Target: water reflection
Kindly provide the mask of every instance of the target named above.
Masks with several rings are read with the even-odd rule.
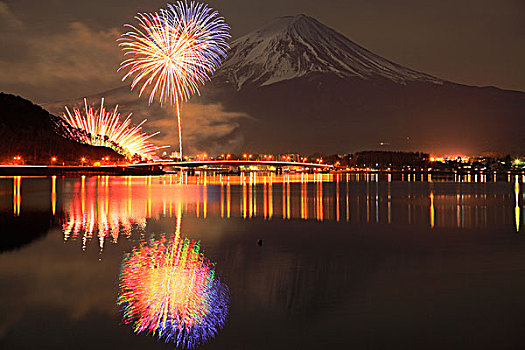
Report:
[[[404,181],[393,181],[391,173],[382,177],[378,174],[287,174],[283,175],[265,174],[250,174],[242,176],[206,175],[201,176],[171,175],[155,177],[112,177],[104,176],[92,177],[39,179],[48,182],[51,188],[47,198],[52,215],[58,214],[64,234],[64,240],[81,239],[83,250],[91,239],[97,238],[101,250],[106,241],[117,243],[120,236],[129,237],[133,231],[143,231],[149,218],[173,217],[174,208],[179,204],[185,214],[204,219],[211,215],[225,219],[239,217],[248,220],[256,218],[289,220],[293,219],[346,222],[362,224],[424,225],[433,228],[453,227],[464,228],[512,226],[519,232],[522,207],[520,203],[522,176],[512,176],[514,184],[485,182],[487,176],[463,176],[455,175],[457,182],[436,182],[428,175],[400,174]],[[15,216],[21,215],[23,202],[30,206],[35,200],[23,201],[22,187],[30,186],[33,180],[13,176],[12,180],[12,211]],[[10,205],[1,201],[1,206]]]
[[[421,181],[420,174],[402,182],[393,175],[269,175],[205,176],[34,178],[0,178],[0,230],[3,235],[0,251],[5,309],[0,318],[1,332],[9,342],[4,348],[36,348],[41,341],[53,348],[75,347],[82,338],[86,347],[96,347],[99,340],[111,333],[113,342],[129,349],[167,346],[155,343],[157,337],[182,346],[196,346],[222,332],[209,348],[291,348],[340,348],[344,340],[348,347],[426,347],[433,343],[445,348],[502,342],[505,348],[515,347],[523,332],[521,299],[525,290],[522,255],[524,244],[520,220],[523,216],[523,176],[511,177],[512,183],[494,182],[490,173],[487,182],[473,176],[460,182]],[[199,239],[207,257],[218,263],[216,270],[202,254],[196,242],[181,236],[181,223],[188,238]],[[415,332],[423,335],[418,343],[406,342]],[[27,324],[50,324],[45,333]],[[104,248],[104,259],[99,264],[94,262],[99,249]],[[123,315],[119,314],[114,302],[119,292]],[[208,282],[220,270],[221,281]],[[510,320],[497,328],[492,320]],[[229,324],[221,332],[226,310]],[[133,335],[130,328],[153,337]],[[470,337],[473,329],[481,329],[480,336]],[[229,301],[224,280],[233,294]],[[119,326],[121,316],[128,325]],[[262,248],[255,243],[264,239]],[[175,232],[175,236],[158,232]]]
[[[520,228],[520,213],[519,200],[520,188],[519,179],[516,175],[514,187],[515,195],[515,215],[516,231],[518,232]]]
[[[166,342],[173,342],[179,347],[191,348],[202,344],[215,336],[223,327],[228,311],[229,296],[227,286],[221,282],[214,269],[214,265],[204,257],[200,250],[199,242],[180,238],[181,211],[177,217],[177,228],[174,236],[168,239],[162,235],[157,241],[153,238],[142,242],[124,259],[120,276],[118,304],[122,307],[124,324],[132,324],[135,332],[154,335]]]
[[[434,228],[434,214],[435,216],[434,209],[434,195],[432,190],[430,193],[430,227],[433,228]]]
[[[21,202],[21,176],[15,176],[13,180],[13,212],[15,216],[19,216],[20,214]]]
[[[51,195],[51,205],[53,217],[55,215],[56,211],[56,176],[52,176]]]
[[[133,205],[133,193],[131,189],[131,179],[126,177],[124,185],[121,181],[113,181],[112,186],[112,199],[118,199],[110,202],[109,177],[97,177],[89,178],[86,185],[86,178],[82,176],[80,182],[71,183],[74,195],[65,200],[61,223],[65,242],[70,239],[76,240],[81,235],[82,243],[82,249],[86,250],[86,243],[94,237],[98,238],[100,251],[103,249],[105,240],[109,238],[112,243],[117,243],[120,235],[129,237],[134,230],[143,230],[146,224],[146,219],[151,212],[151,195],[137,198],[136,205]]]

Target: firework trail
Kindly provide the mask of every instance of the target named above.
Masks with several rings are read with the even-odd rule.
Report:
[[[160,132],[148,135],[142,131],[142,126],[147,120],[142,121],[141,123],[135,126],[131,126],[131,112],[122,122],[118,110],[118,104],[112,112],[106,111],[104,105],[104,99],[102,98],[99,110],[95,110],[89,106],[86,99],[84,99],[84,110],[82,113],[78,108],[73,108],[73,113],[65,106],[66,112],[62,117],[69,125],[79,131],[76,136],[80,142],[95,146],[106,146],[129,158],[138,155],[143,158],[152,159],[158,158],[155,151],[170,146],[165,146],[157,147],[147,140]]]
[[[120,291],[117,303],[122,307],[124,324],[132,324],[135,332],[155,335],[166,342],[173,342],[180,347],[191,348],[200,345],[216,335],[223,326],[228,312],[228,287],[221,283],[215,272],[214,267],[202,254],[198,242],[182,239],[177,232],[175,238],[168,243],[164,238],[157,241],[152,239],[136,248],[124,260],[120,278]]]
[[[140,85],[139,96],[148,90],[150,105],[156,96],[161,104],[168,102],[176,106],[178,122],[180,156],[182,160],[181,105],[183,101],[187,101],[192,95],[199,92],[199,87],[211,79],[211,75],[216,71],[225,57],[229,46],[226,40],[230,38],[229,27],[218,13],[205,4],[195,2],[179,1],[175,4],[168,4],[168,9],[162,9],[157,13],[137,13],[138,26],[126,25],[132,30],[122,35],[119,45],[127,58],[121,64],[119,70],[128,70],[122,80],[132,77],[131,90]]]

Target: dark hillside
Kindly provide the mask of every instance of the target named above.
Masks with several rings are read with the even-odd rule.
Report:
[[[20,156],[26,164],[49,164],[52,157],[57,157],[57,163],[79,163],[81,158],[85,157],[88,161],[97,160],[107,156],[113,159],[120,159],[124,157],[106,147],[97,147],[81,144],[61,135],[67,135],[67,129],[61,121],[61,118],[52,115],[40,107],[20,97],[0,92],[0,162],[5,164],[13,161],[13,157]]]

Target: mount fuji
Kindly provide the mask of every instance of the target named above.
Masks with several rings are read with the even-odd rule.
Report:
[[[258,29],[233,41],[227,59],[209,83],[183,107],[183,137],[190,151],[226,152],[247,151],[251,152],[346,153],[370,149],[421,151],[440,154],[478,154],[486,152],[512,153],[525,151],[525,93],[489,87],[475,87],[453,83],[403,66],[376,55],[311,17],[300,15],[277,18]],[[124,87],[98,94],[94,97],[106,97],[106,103],[120,103],[120,110],[152,119],[151,126],[161,130],[165,135],[163,142],[176,146],[177,139],[174,114],[170,109],[147,105],[147,100]],[[65,103],[45,105],[50,111],[62,110]]]
[[[365,79],[381,77],[403,84],[414,81],[431,82],[441,85],[442,81],[426,74],[417,72],[389,61],[361,47],[335,31],[312,18],[301,14],[294,17],[283,17],[275,19],[266,25],[236,40],[232,43],[228,58],[216,77],[231,82],[238,90],[247,85],[267,86],[282,81],[306,76],[312,73],[331,73],[343,79],[355,77]]]
[[[253,151],[328,152],[351,152],[366,149],[416,150],[434,153],[461,154],[476,154],[494,152],[525,152],[525,93],[489,87],[471,87],[447,81],[407,68],[376,55],[311,17],[299,15],[277,18],[264,26],[232,42],[228,58],[204,93],[200,101],[212,100],[221,102],[227,110],[242,112],[253,117],[241,122],[239,131],[243,134],[246,148]]]

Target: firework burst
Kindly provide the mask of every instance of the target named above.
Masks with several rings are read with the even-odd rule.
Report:
[[[104,99],[102,98],[99,111],[89,106],[86,99],[84,99],[84,112],[75,107],[72,112],[65,106],[66,112],[62,117],[71,127],[77,130],[76,136],[77,141],[95,146],[106,146],[129,158],[138,155],[142,158],[151,159],[155,159],[159,157],[155,154],[157,150],[168,146],[159,147],[152,144],[148,140],[159,133],[147,134],[142,131],[142,125],[148,120],[143,120],[139,125],[131,126],[131,112],[123,121],[116,105],[113,112],[106,111],[104,104]]]
[[[216,334],[223,326],[228,310],[228,288],[219,279],[214,270],[213,264],[206,260],[200,251],[199,244],[187,239],[181,240],[177,234],[175,239],[169,243],[164,239],[157,241],[151,240],[134,249],[124,261],[120,277],[120,289],[118,304],[122,307],[124,324],[132,324],[135,332],[155,335],[167,342],[173,342],[182,347],[192,348],[205,342]]]
[[[161,104],[168,101],[176,106],[178,120],[180,156],[182,157],[181,115],[181,102],[187,100],[194,94],[199,92],[199,87],[209,80],[226,56],[226,52],[229,48],[227,41],[230,37],[229,32],[229,27],[218,13],[203,3],[179,1],[175,4],[168,4],[168,9],[162,9],[157,13],[139,13],[136,17],[139,26],[125,25],[132,30],[122,35],[119,45],[127,58],[121,64],[119,70],[123,69],[128,70],[122,80],[133,77],[131,88],[140,86],[139,97],[148,89],[150,103],[157,97]]]

